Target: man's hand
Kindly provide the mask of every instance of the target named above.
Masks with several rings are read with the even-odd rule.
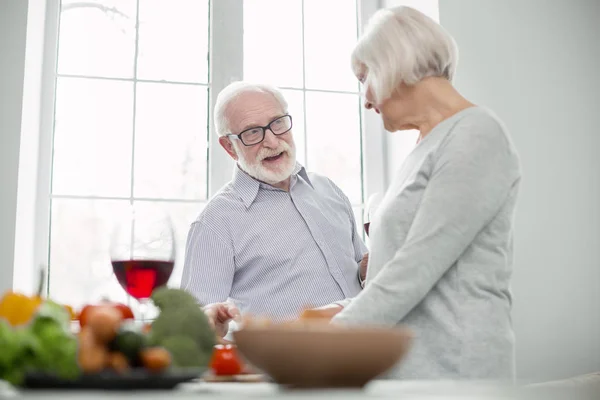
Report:
[[[237,322],[241,321],[241,314],[238,308],[232,303],[225,302],[223,303],[212,303],[202,308],[208,318],[210,324],[219,338],[223,338],[227,334],[230,321],[233,320]]]
[[[366,277],[368,262],[369,255],[367,252],[363,257],[360,263],[359,268],[359,272],[361,280],[363,281],[367,278]]]

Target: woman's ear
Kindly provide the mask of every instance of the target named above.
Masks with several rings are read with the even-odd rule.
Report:
[[[219,137],[219,143],[232,158],[237,161],[238,160],[238,156],[236,151],[230,139],[224,136],[220,136],[222,137]]]

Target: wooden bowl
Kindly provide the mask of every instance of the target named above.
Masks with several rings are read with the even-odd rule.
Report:
[[[397,328],[391,329],[355,328],[337,327],[327,324],[318,325],[272,325],[263,327],[249,326],[233,334],[238,350],[251,364],[268,374],[279,384],[297,388],[360,388],[376,377],[384,373],[402,359],[410,346],[411,336],[407,330]]]

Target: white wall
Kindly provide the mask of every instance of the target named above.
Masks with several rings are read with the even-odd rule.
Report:
[[[0,0],[0,293],[13,286],[13,267],[15,236],[15,227],[17,203],[17,190],[22,108],[25,56],[25,44],[28,1]]]
[[[25,70],[22,97],[21,129],[18,180],[17,209],[15,235],[13,290],[25,293],[31,293],[37,288],[39,277],[39,266],[47,264],[47,252],[35,252],[36,236],[46,237],[47,231],[39,221],[43,215],[47,220],[47,212],[37,212],[48,206],[48,201],[39,202],[37,197],[47,199],[48,190],[38,194],[38,187],[43,187],[38,180],[39,169],[51,164],[38,162],[42,156],[50,158],[52,150],[50,144],[41,140],[40,131],[43,115],[41,111],[43,89],[53,93],[53,79],[43,82],[44,53],[53,53],[56,49],[44,49],[44,40],[51,32],[44,32],[47,0],[27,0],[28,4],[25,61]],[[53,116],[53,94],[45,113],[47,119]],[[49,65],[53,65],[52,58],[47,60]],[[47,151],[40,152],[40,146]]]
[[[600,63],[600,1],[594,0],[439,0],[439,20],[453,35],[459,44],[460,56],[456,85],[472,101],[490,107],[502,117],[511,130],[523,161],[524,179],[516,223],[516,254],[513,290],[515,296],[514,323],[518,341],[517,356],[519,378],[526,381],[552,379],[600,370],[600,156],[600,135],[597,116],[600,110],[600,77],[598,70]],[[414,134],[410,133],[402,138],[393,137],[388,156],[391,170],[396,170],[414,142]],[[398,0],[388,0],[385,5],[412,5],[433,16],[430,2]]]
[[[516,256],[513,288],[515,297],[514,320],[518,343],[517,356],[519,376],[523,379],[549,379],[600,370],[600,156],[600,132],[598,126],[600,79],[598,72],[600,64],[600,2],[596,0],[440,0],[440,21],[456,38],[461,52],[456,85],[472,101],[491,107],[504,119],[512,133],[522,158],[524,177],[516,222]]]
[[[47,0],[0,0],[0,141],[1,185],[0,198],[0,293],[9,288],[30,294],[38,284],[38,266],[47,263],[43,255],[35,259],[34,243],[36,235],[45,234],[35,227],[40,225],[37,210],[40,206],[37,201],[37,183],[40,131],[43,60],[45,50],[52,52],[54,49],[44,49],[46,5]]]

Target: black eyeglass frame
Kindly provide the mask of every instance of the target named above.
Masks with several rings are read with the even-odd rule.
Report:
[[[292,115],[286,114],[272,120],[267,126],[257,126],[246,129],[239,134],[235,134],[231,133],[226,135],[227,137],[235,139],[241,141],[241,143],[248,147],[256,145],[264,141],[266,134],[267,129],[271,131],[275,136],[279,136],[288,133],[292,129],[293,123]],[[254,130],[260,128],[262,131],[262,135],[261,139],[257,142],[249,144],[245,143],[242,138],[243,134],[249,131]],[[283,132],[276,133],[271,129],[271,125],[276,122],[284,118],[288,118],[290,123],[289,129]]]

